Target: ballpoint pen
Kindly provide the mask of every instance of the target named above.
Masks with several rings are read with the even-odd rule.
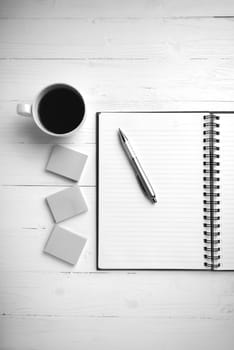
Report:
[[[143,190],[148,198],[152,203],[156,203],[157,202],[155,193],[152,186],[145,173],[133,149],[129,142],[129,141],[126,135],[119,128],[119,135],[122,146],[125,152],[134,171],[138,181]]]

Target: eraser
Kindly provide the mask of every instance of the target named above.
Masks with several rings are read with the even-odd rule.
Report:
[[[46,170],[60,175],[66,177],[75,181],[79,181],[80,178],[87,160],[88,156],[84,154],[74,150],[59,145],[53,146],[53,148],[46,167]]]
[[[72,265],[76,264],[80,256],[85,245],[87,240],[79,235],[72,232],[57,225],[55,225],[44,248],[44,252],[54,256]]]
[[[54,219],[56,223],[72,217],[87,211],[88,209],[85,200],[79,187],[74,185],[73,187],[60,191],[49,196],[46,199]]]

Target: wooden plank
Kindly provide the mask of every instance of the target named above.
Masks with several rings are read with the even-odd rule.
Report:
[[[29,59],[42,58],[71,59],[85,60],[102,59],[133,60],[174,58],[174,60],[195,59],[229,59],[234,57],[234,22],[226,18],[205,18],[199,19],[195,18],[188,20],[184,18],[176,19],[136,19],[132,22],[128,19],[87,20],[83,21],[62,19],[53,20],[49,19],[0,20],[0,43],[1,49],[0,58]]]
[[[71,18],[115,17],[128,17],[129,19],[137,17],[162,17],[169,16],[173,17],[178,16],[229,16],[234,14],[234,5],[232,0],[224,0],[221,2],[217,0],[177,0],[176,2],[168,0],[156,0],[152,1],[144,0],[120,0],[116,2],[115,0],[88,0],[84,1],[80,0],[59,0],[55,1],[51,0],[41,1],[33,0],[21,0],[20,2],[16,0],[1,0],[1,17],[12,18],[12,17],[21,18],[39,18],[43,17],[54,18],[60,17]]]
[[[94,111],[105,110],[151,110],[168,109],[179,102],[180,106],[192,107],[196,110],[207,109],[233,109],[233,60],[194,60],[167,58],[158,58],[154,60],[138,61],[81,61],[7,61],[1,62],[0,69],[1,79],[0,83],[1,101],[12,100],[31,100],[38,91],[46,85],[58,81],[70,83],[79,89],[84,95],[88,108],[88,117],[94,116]]]
[[[201,320],[173,319],[169,320],[153,318],[136,319],[132,318],[94,318],[90,319],[80,318],[44,318],[40,317],[36,318],[27,318],[23,317],[15,318],[2,317],[0,320],[0,333],[2,337],[0,348],[2,350],[8,349],[17,350],[33,349],[38,350],[55,348],[59,350],[69,347],[69,350],[75,350],[80,349],[84,350],[97,349],[127,350],[131,349],[140,350],[164,349],[165,350],[178,349],[185,350],[189,348],[191,350],[204,349],[221,350],[231,350],[233,347],[233,321],[226,320],[218,321],[220,320],[199,319]]]
[[[40,131],[31,119],[18,116],[12,110],[16,109],[16,105],[11,103],[2,103],[0,106],[0,143],[2,143],[0,150],[0,157],[4,168],[0,176],[1,184],[7,185],[12,184],[30,185],[34,184],[49,185],[71,185],[76,183],[62,177],[46,171],[45,168],[51,151],[54,144],[61,144],[84,153],[88,155],[88,159],[80,181],[80,185],[86,185],[91,186],[95,185],[95,155],[96,151],[95,142],[95,118],[87,118],[84,127],[71,137],[61,138],[57,138],[49,136]]]
[[[69,181],[43,171],[52,143],[63,143],[89,154],[89,160],[81,181],[82,186],[95,186],[95,111],[102,110],[201,110],[207,109],[233,110],[233,28],[234,2],[230,0],[219,1],[204,0],[153,1],[143,0],[100,0],[42,0],[0,0],[0,43],[1,47],[0,60],[0,155],[2,167],[0,182],[6,185],[1,188],[0,269],[0,349],[76,349],[140,349],[192,349],[230,350],[234,347],[233,328],[234,279],[232,273],[166,272],[128,272],[100,273],[95,270],[96,250],[95,223],[95,187],[81,187],[89,206],[89,212],[64,222],[64,226],[88,238],[88,242],[78,264],[74,268],[41,252],[53,226],[53,221],[44,199],[48,195],[71,185]],[[61,140],[48,137],[35,128],[30,120],[17,117],[15,111],[16,103],[26,100],[30,101],[42,86],[57,81],[64,81],[75,85],[85,96],[88,108],[88,119],[76,137]]]
[[[85,249],[79,262],[75,267],[69,265],[42,252],[54,224],[52,217],[45,201],[47,196],[63,189],[65,187],[33,187],[29,186],[9,187],[7,186],[0,189],[0,193],[1,203],[0,202],[1,213],[0,244],[1,248],[0,263],[0,270],[37,271],[94,271],[96,268],[96,243],[95,208],[95,188],[81,188],[86,199],[89,208],[88,212],[67,220],[60,225],[82,235],[88,239]]]
[[[234,298],[234,293],[231,285],[234,281],[234,277],[228,273],[215,274],[203,272],[162,272],[110,273],[94,273],[64,272],[60,273],[46,272],[8,272],[0,272],[0,276],[4,283],[0,285],[0,314],[9,317],[43,318],[50,317],[62,318],[66,317],[81,318],[105,317],[120,318],[142,318],[202,320],[234,320],[233,306]],[[191,289],[194,293],[187,294]]]
[[[30,118],[20,116],[16,114],[17,102],[2,101],[0,104],[0,144],[30,144],[34,143],[38,144],[61,144],[69,146],[74,147],[73,145],[84,147],[88,147],[84,145],[92,144],[96,142],[95,133],[95,112],[93,111],[90,112],[90,106],[88,106],[88,110],[87,115],[85,122],[78,132],[68,137],[52,137],[42,132]]]
[[[11,144],[1,145],[0,152],[0,156],[4,169],[1,174],[0,177],[1,184],[6,185],[47,185],[51,186],[60,185],[73,185],[77,183],[47,171],[45,169],[47,163],[54,144],[36,144],[36,137],[33,144]],[[96,178],[95,164],[96,148],[95,144],[77,144],[67,145],[73,149],[88,155],[88,159],[81,177],[79,184],[83,186],[95,186],[95,176]]]

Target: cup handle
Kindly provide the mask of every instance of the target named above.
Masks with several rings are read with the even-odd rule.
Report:
[[[17,104],[17,114],[27,117],[32,117],[32,106],[33,105],[24,103],[22,104]]]

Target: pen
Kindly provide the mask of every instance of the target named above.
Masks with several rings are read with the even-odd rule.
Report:
[[[119,135],[122,146],[125,152],[134,171],[140,185],[148,198],[152,203],[156,203],[157,202],[155,193],[152,186],[145,173],[133,149],[129,142],[128,138],[127,137],[120,128],[119,131]]]

